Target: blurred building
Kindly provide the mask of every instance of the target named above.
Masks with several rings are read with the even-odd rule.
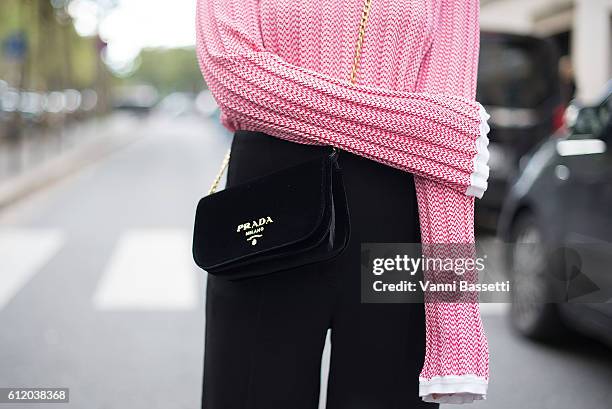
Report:
[[[586,101],[590,101],[600,96],[605,84],[612,76],[612,0],[481,0],[481,25],[483,30],[528,34],[553,39],[558,45],[562,55],[569,55],[577,88],[577,96]],[[559,67],[563,70],[568,68]]]

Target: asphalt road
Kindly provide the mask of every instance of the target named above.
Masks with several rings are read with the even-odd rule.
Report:
[[[231,139],[212,122],[201,118],[155,118],[128,121],[124,125],[139,136],[134,143],[0,213],[0,387],[70,387],[70,404],[54,404],[55,408],[102,409],[197,409],[200,399],[204,325],[204,275],[191,262],[190,245],[193,213],[198,199],[206,192]],[[474,404],[483,409],[576,409],[604,408],[612,406],[612,352],[597,343],[581,339],[555,347],[535,344],[514,335],[507,324],[503,306],[484,306],[485,324],[491,347],[491,381],[488,400]],[[41,407],[28,404],[0,404],[0,408]]]

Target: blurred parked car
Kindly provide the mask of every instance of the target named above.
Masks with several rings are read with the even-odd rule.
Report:
[[[132,86],[126,86],[118,87],[113,90],[113,109],[126,111],[137,114],[148,114],[157,102],[158,100],[158,93],[156,89],[149,85],[134,85]]]
[[[44,95],[41,93],[33,91],[21,91],[19,98],[19,102],[18,109],[23,119],[25,124],[37,124],[42,121],[44,113]]]
[[[164,115],[171,117],[176,117],[197,114],[195,100],[196,96],[192,93],[184,92],[173,92],[162,99],[155,107],[155,112]]]
[[[43,95],[39,93],[31,91],[19,90],[10,86],[4,81],[0,95],[0,133],[2,137],[14,140],[20,135],[19,128],[24,125],[38,125],[43,117]]]
[[[9,115],[8,111],[6,108],[6,104],[4,100],[5,96],[9,89],[7,81],[0,80],[0,142],[4,138],[7,130]]]
[[[196,99],[196,105],[198,112],[207,117],[211,117],[216,114],[219,108],[212,94],[209,89],[203,89],[198,95]]]
[[[9,123],[9,119],[10,115],[6,108],[4,100],[4,96],[8,89],[8,84],[4,81],[0,79],[0,143],[4,141],[8,133]]]
[[[554,339],[565,328],[570,327],[612,343],[612,210],[612,80],[599,104],[582,108],[572,103],[566,112],[566,126],[541,144],[524,164],[523,170],[511,189],[501,215],[498,232],[509,244],[506,256],[514,284],[513,303],[510,316],[515,328],[524,335],[538,339]],[[576,286],[570,288],[585,289],[587,294],[599,291],[605,301],[578,303],[541,303],[550,299],[555,286],[560,282],[568,288],[574,278]],[[557,282],[555,276],[567,280]],[[584,294],[576,293],[577,299]]]
[[[214,98],[209,90],[206,89],[196,94],[191,92],[173,92],[163,98],[154,108],[155,113],[170,117],[189,116],[201,116],[207,118],[214,116],[219,109]]]
[[[19,111],[20,99],[20,95],[19,91],[11,87],[6,86],[3,91],[1,97],[2,99],[0,103],[3,112],[5,116],[10,117],[12,113]]]
[[[478,78],[477,97],[491,115],[489,122],[491,126],[489,151],[491,172],[489,179],[489,186],[482,200],[477,201],[476,221],[478,225],[491,228],[496,225],[498,215],[510,184],[516,176],[521,157],[562,124],[562,118],[555,112],[564,112],[560,107],[560,100],[558,68],[559,55],[555,44],[550,41],[529,36],[499,33],[483,32],[481,36],[480,61]]]

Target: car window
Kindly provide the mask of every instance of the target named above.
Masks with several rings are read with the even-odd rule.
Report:
[[[601,138],[610,120],[610,110],[611,98],[608,98],[608,100],[601,104],[596,106],[585,106],[580,109],[573,132],[572,139],[580,139]]]
[[[612,140],[612,98],[610,95],[607,99],[599,108],[598,117],[599,115],[599,121],[601,125],[601,129],[600,133],[597,137],[606,141],[611,144]]]
[[[600,106],[598,114],[600,122],[601,122],[602,126],[605,126],[606,124],[610,124],[611,116],[610,114],[612,102],[612,97],[608,97],[607,101],[606,101]]]
[[[573,131],[573,137],[577,139],[587,138],[589,139],[594,137],[599,131],[601,127],[600,124],[597,107],[585,106],[580,109]]]
[[[488,33],[481,36],[481,42],[478,81],[478,100],[485,105],[499,106],[513,108],[536,108],[557,93],[558,86],[557,79],[557,59],[551,44],[543,40],[526,37]]]

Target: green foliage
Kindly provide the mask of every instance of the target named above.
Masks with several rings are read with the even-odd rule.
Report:
[[[108,87],[108,72],[99,57],[95,38],[80,37],[76,32],[71,20],[64,10],[71,0],[57,0],[53,2],[55,9],[50,0],[0,0],[0,42],[15,31],[23,31],[27,37],[28,49],[26,59],[20,62],[6,61],[0,52],[0,79],[7,79],[15,86],[43,91],[70,88],[82,89]],[[175,91],[197,92],[205,86],[198,65],[194,48],[167,49],[157,48],[143,50],[138,58],[136,71],[127,78],[113,80],[114,84],[150,84],[156,87],[162,95]],[[102,8],[108,10],[116,4],[116,0],[97,0]]]
[[[26,58],[22,61],[7,61],[2,53],[0,60],[0,79],[7,79],[15,86],[40,90],[93,87],[98,77],[99,58],[94,38],[82,38],[77,34],[69,17],[60,10],[55,10],[49,0],[0,0],[0,42],[13,33],[20,31],[25,33],[28,46]]]
[[[17,4],[18,0],[2,0],[0,3],[0,39],[4,39],[6,35],[12,32],[18,28],[20,23],[18,9]]]
[[[137,68],[133,75],[123,80],[127,83],[143,83],[150,84],[156,87],[161,94],[167,94],[174,91],[178,91],[197,92],[205,86],[200,72],[194,48],[185,48],[167,49],[163,48],[147,49],[143,50],[140,54]]]

